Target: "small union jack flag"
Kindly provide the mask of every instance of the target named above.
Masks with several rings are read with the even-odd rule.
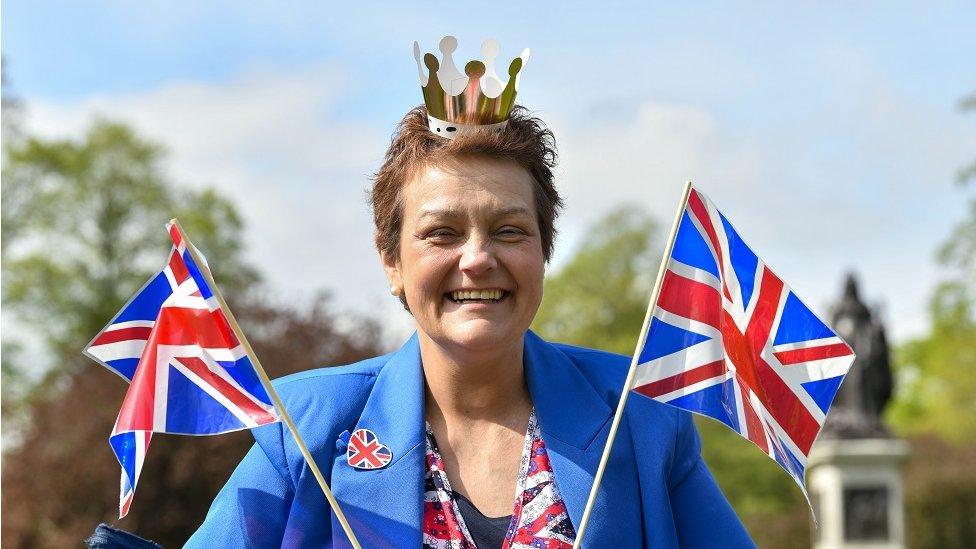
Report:
[[[755,444],[776,461],[794,478],[806,495],[803,476],[809,451],[823,424],[831,402],[855,357],[850,347],[823,322],[750,249],[722,213],[703,194],[692,188],[680,222],[644,346],[640,351],[634,391],[657,400],[719,420]]]
[[[234,333],[201,268],[208,269],[207,265],[197,266],[190,251],[191,245],[174,219],[166,225],[174,244],[168,261],[161,271],[150,279],[85,349],[85,354],[124,378],[130,384],[110,439],[110,444],[121,466],[120,519],[128,513],[144,460],[153,432],[195,435],[219,434],[276,422],[279,417],[255,369]]]
[[[378,469],[386,466],[392,460],[392,452],[384,445],[380,444],[375,434],[367,429],[357,429],[350,437],[347,449],[347,463],[353,467],[360,469]]]

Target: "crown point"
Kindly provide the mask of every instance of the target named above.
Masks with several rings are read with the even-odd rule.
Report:
[[[454,62],[452,53],[456,50],[458,43],[456,38],[452,36],[446,36],[439,42],[439,47],[443,55],[440,64],[438,71],[437,77],[444,89],[449,95],[456,96],[460,94],[467,85],[467,78],[459,71]]]
[[[479,78],[485,75],[486,71],[485,64],[477,60],[473,60],[465,65],[465,74],[469,77],[473,77]]]
[[[425,65],[431,73],[436,73],[439,68],[439,63],[436,56],[430,53],[424,54],[424,63]]]
[[[523,69],[529,58],[530,52],[529,48],[525,48],[520,55],[519,58],[522,61],[519,73],[515,78],[515,89],[517,90],[519,85],[521,73],[521,67]]]
[[[439,47],[440,51],[446,55],[453,53],[457,48],[458,43],[456,38],[453,36],[448,35],[448,36],[443,37],[439,43]]]
[[[521,57],[516,57],[510,64],[508,72],[510,77],[513,78],[516,76],[521,69],[523,64],[523,61]]]
[[[482,45],[482,54],[487,60],[491,60],[496,57],[497,57],[500,52],[500,44],[497,40],[493,38],[489,38],[484,41]]]
[[[426,87],[429,80],[429,74],[424,73],[422,61],[419,44],[416,40],[413,46],[413,51],[415,59],[417,66],[418,74],[421,86]]]

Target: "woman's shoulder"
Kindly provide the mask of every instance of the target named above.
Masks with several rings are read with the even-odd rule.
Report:
[[[630,363],[630,357],[606,351],[567,344],[555,343],[549,343],[559,350],[576,365],[579,370],[601,394],[604,390],[616,390],[618,396],[626,378]]]
[[[356,362],[343,365],[327,366],[298,372],[275,379],[272,383],[279,392],[286,392],[305,391],[308,387],[323,386],[335,386],[339,385],[361,383],[368,378],[376,376],[392,355],[393,353],[369,358]]]
[[[631,363],[631,357],[601,350],[559,343],[551,343],[572,361],[582,374],[611,407],[615,409],[621,396]],[[688,413],[675,407],[667,405],[642,395],[631,395],[636,398],[628,398],[628,415],[632,415],[635,410],[643,414],[653,416],[648,420],[660,422],[662,420],[677,422],[680,416]]]
[[[329,447],[334,445],[335,436],[349,424],[353,424],[364,406],[371,392],[377,376],[392,355],[388,354],[363,360],[352,364],[325,367],[299,372],[276,379],[272,383],[288,413],[292,418],[310,447]],[[282,443],[281,424],[273,424],[253,430],[254,435],[260,445],[267,448],[269,444]]]
[[[345,365],[330,366],[299,372],[276,379],[272,383],[286,406],[290,404],[298,407],[335,405],[338,400],[349,402],[351,396],[368,391],[376,377],[391,355],[384,355]]]

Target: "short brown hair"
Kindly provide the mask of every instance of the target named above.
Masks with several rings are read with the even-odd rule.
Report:
[[[376,244],[379,251],[390,257],[399,258],[399,245],[403,219],[402,190],[408,180],[425,167],[466,155],[478,155],[513,161],[528,171],[535,182],[533,192],[544,257],[548,263],[551,256],[556,233],[555,220],[563,203],[553,183],[553,169],[558,161],[554,136],[539,118],[532,117],[525,108],[518,105],[513,107],[505,130],[501,132],[473,132],[460,135],[450,140],[435,135],[429,130],[426,108],[422,105],[410,110],[397,126],[381,167],[374,177],[368,200],[372,208],[376,232]]]

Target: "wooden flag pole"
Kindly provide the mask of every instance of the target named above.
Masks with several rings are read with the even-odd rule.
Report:
[[[611,451],[618,427],[622,418],[626,402],[635,379],[640,353],[644,346],[654,309],[657,302],[667,267],[673,248],[678,228],[692,188],[692,184],[689,180],[685,186],[674,221],[667,242],[641,330],[629,370],[609,433],[608,437],[581,520],[574,544],[574,549],[580,549],[587,525]]]
[[[327,499],[348,538],[355,549],[362,549],[358,541],[331,490],[291,417],[288,413],[262,365],[227,304],[220,293],[209,269],[189,240],[178,221],[172,220],[180,233],[188,250],[222,309],[232,329],[258,373],[263,386],[270,397],[280,417],[290,432]]]

